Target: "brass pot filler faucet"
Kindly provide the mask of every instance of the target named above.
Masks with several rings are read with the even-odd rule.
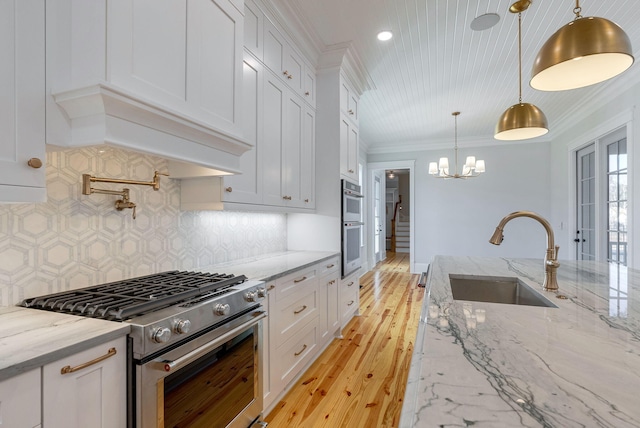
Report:
[[[160,189],[160,175],[169,176],[168,174],[155,171],[153,180],[149,182],[133,180],[95,177],[88,174],[83,174],[83,181],[82,194],[89,195],[94,193],[105,194],[120,196],[122,198],[115,201],[115,208],[119,211],[126,209],[132,209],[132,216],[134,220],[136,217],[136,204],[130,200],[130,192],[129,188],[124,188],[120,191],[116,190],[103,189],[99,189],[91,187],[92,182],[118,183],[122,184],[145,185],[152,186],[155,192]]]
[[[544,290],[549,291],[558,291],[558,286],[556,276],[557,269],[561,264],[557,261],[559,246],[554,245],[554,236],[552,228],[548,221],[536,213],[528,211],[516,211],[504,217],[500,222],[489,241],[491,244],[500,245],[504,238],[503,234],[503,230],[506,224],[511,220],[518,217],[528,217],[538,221],[545,228],[547,236],[547,248],[544,261],[545,273],[545,277],[543,285]]]

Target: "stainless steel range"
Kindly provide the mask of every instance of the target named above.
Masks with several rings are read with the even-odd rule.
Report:
[[[259,421],[262,408],[261,365],[262,319],[267,316],[261,305],[267,293],[263,282],[247,280],[245,276],[178,271],[171,271],[24,300],[21,306],[130,323],[129,350],[130,363],[129,422],[129,427],[178,427],[196,425],[211,427],[247,427]]]

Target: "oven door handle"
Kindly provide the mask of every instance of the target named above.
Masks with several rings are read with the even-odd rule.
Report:
[[[237,327],[229,331],[212,341],[172,361],[162,361],[155,365],[156,368],[166,372],[171,372],[184,366],[196,360],[201,356],[205,354],[210,350],[217,347],[221,344],[232,338],[243,331],[256,325],[267,316],[266,311],[260,311],[255,314],[252,320]]]

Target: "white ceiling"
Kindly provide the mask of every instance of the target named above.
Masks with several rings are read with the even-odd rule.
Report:
[[[461,111],[458,121],[458,139],[460,147],[481,144],[506,144],[493,139],[494,127],[502,112],[518,101],[518,68],[517,15],[507,12],[513,1],[503,0],[272,0],[295,14],[313,40],[316,49],[324,50],[331,45],[348,42],[368,74],[372,88],[362,95],[360,109],[360,137],[368,153],[452,146],[454,123],[452,111]],[[573,19],[575,2],[571,0],[536,0],[522,16],[522,39],[523,101],[536,105],[544,112],[549,122],[550,133],[538,140],[550,140],[576,114],[576,109],[595,97],[609,95],[640,79],[637,63],[619,77],[590,87],[561,92],[540,92],[529,87],[530,72],[534,59],[542,45],[555,31]],[[582,0],[582,16],[596,16],[606,18],[619,24],[630,37],[636,58],[640,50],[640,8],[637,0]],[[474,31],[469,27],[473,18],[486,13],[499,13],[500,22],[488,31]],[[376,34],[383,29],[392,29],[394,38],[386,42],[377,41]]]

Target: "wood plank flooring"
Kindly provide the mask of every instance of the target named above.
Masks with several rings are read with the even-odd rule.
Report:
[[[360,316],[353,319],[343,330],[344,339],[335,339],[265,419],[270,428],[359,427],[398,427],[408,372],[425,288],[417,287],[419,275],[409,273],[409,254],[387,253],[387,259],[361,277],[360,304]]]

